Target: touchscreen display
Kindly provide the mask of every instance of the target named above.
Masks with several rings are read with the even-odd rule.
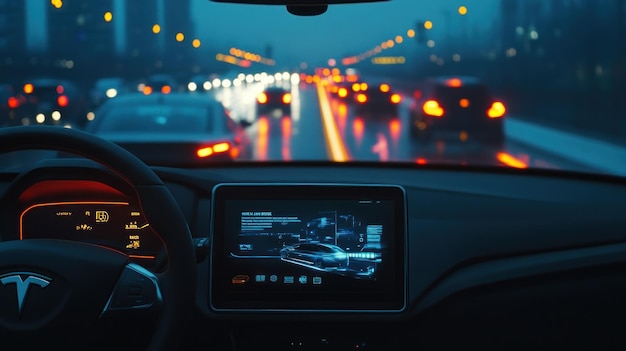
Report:
[[[403,190],[396,187],[347,187],[310,185],[306,186],[289,186],[219,187],[215,194],[214,210],[211,303],[214,309],[251,309],[348,310],[400,310],[404,305],[404,237],[405,227]]]

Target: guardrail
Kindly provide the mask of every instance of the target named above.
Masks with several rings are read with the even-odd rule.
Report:
[[[588,166],[594,169],[616,175],[626,176],[626,148],[604,141],[570,133],[551,128],[538,125],[517,119],[513,116],[508,116],[505,121],[505,132],[508,138],[523,143],[559,156]]]

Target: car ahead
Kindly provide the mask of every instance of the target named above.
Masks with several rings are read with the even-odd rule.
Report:
[[[151,95],[129,94],[107,102],[95,114],[94,121],[87,126],[87,130],[95,135],[114,142],[130,151],[145,162],[159,164],[192,165],[223,161],[230,161],[249,156],[249,142],[243,125],[230,118],[222,105],[214,100],[201,96],[178,93],[173,93],[168,95],[158,94]]]
[[[389,83],[371,84],[363,82],[352,84],[353,98],[353,103],[356,109],[356,113],[360,116],[365,117],[398,117],[398,107],[402,100],[402,96],[398,93],[394,91]]]
[[[145,82],[138,85],[138,90],[145,95],[158,94],[169,94],[178,90],[178,84],[176,80],[172,75],[166,74],[155,74],[148,77]]]
[[[506,114],[506,107],[504,103],[493,98],[490,94],[485,84],[475,77],[445,77],[427,79],[414,93],[415,100],[410,109],[411,121],[411,135],[422,142],[437,140],[476,140],[482,143],[499,147],[504,143],[503,120]]]
[[[280,252],[281,260],[285,261],[311,267],[321,270],[332,270],[347,269],[349,262],[348,253],[339,247],[335,245],[319,243],[301,243],[283,248]]]
[[[257,116],[261,116],[271,114],[278,112],[283,116],[291,116],[291,107],[292,97],[291,92],[282,87],[275,86],[271,86],[266,88],[256,96]]]
[[[190,92],[200,92],[209,91],[212,87],[211,79],[210,75],[206,74],[198,74],[191,77],[187,83],[186,90]]]
[[[78,87],[70,81],[62,79],[46,78],[39,78],[26,81],[16,93],[16,99],[15,118],[12,119],[12,125],[52,125],[82,128],[87,121],[86,116],[86,106],[85,99]]]

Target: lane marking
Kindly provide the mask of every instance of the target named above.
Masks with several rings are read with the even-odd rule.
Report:
[[[319,82],[317,85],[321,115],[324,127],[327,146],[331,159],[336,162],[345,162],[349,160],[345,145],[341,137],[333,115],[331,109],[329,101],[323,86]]]

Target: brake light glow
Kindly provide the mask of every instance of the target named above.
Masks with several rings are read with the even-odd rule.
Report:
[[[487,116],[492,119],[499,118],[503,117],[506,112],[506,108],[504,104],[502,102],[496,101],[491,106],[487,112]]]
[[[149,95],[152,94],[153,90],[152,87],[148,86],[144,86],[142,89],[142,93],[145,95]]]
[[[439,105],[438,101],[434,100],[427,100],[423,105],[423,111],[426,115],[436,117],[441,117],[443,116],[445,112],[443,108]]]
[[[207,147],[201,148],[197,150],[197,156],[201,158],[203,158],[211,156],[213,154],[213,150],[211,146]]]
[[[386,93],[390,91],[390,86],[387,84],[381,84],[379,88],[381,92]]]
[[[366,91],[368,90],[368,86],[367,83],[361,83],[360,86],[360,90],[362,91]]]
[[[390,100],[393,104],[398,104],[400,103],[402,99],[400,95],[398,94],[392,94]]]
[[[258,103],[263,104],[267,103],[268,101],[268,97],[266,93],[260,93],[257,97],[257,99]]]
[[[468,99],[464,98],[460,100],[459,101],[459,106],[463,108],[468,108],[470,104],[470,101]]]
[[[14,97],[10,97],[7,102],[8,103],[8,107],[12,109],[19,107],[20,104],[18,99]]]
[[[292,95],[290,93],[286,93],[282,96],[282,100],[283,104],[290,104],[292,100]]]
[[[29,83],[26,83],[23,87],[23,89],[24,93],[29,94],[30,94],[34,91],[34,87],[33,84]]]
[[[163,85],[165,86],[161,87],[161,93],[163,94],[167,94],[171,93],[172,89],[169,85]]]
[[[413,94],[414,99],[419,99],[422,97],[422,93],[421,90],[415,90]]]
[[[63,94],[64,92],[64,87],[62,85],[58,85],[56,88],[57,95],[58,94]]]
[[[368,99],[366,95],[362,93],[361,93],[357,95],[357,102],[362,103],[366,103]]]
[[[212,147],[214,152],[216,153],[220,153],[228,151],[230,149],[230,145],[228,143],[224,142],[223,143],[219,143],[215,145]]]
[[[448,79],[445,84],[449,87],[456,88],[458,88],[462,86],[462,82],[461,79],[457,78],[450,78],[452,79]]]
[[[359,92],[361,90],[360,85],[359,83],[354,83],[352,86],[352,90],[355,92]]]
[[[69,101],[68,97],[64,95],[60,95],[57,99],[57,104],[61,107],[65,107],[68,105]]]
[[[230,144],[226,142],[222,142],[214,145],[200,148],[196,151],[197,156],[200,158],[205,158],[210,156],[216,153],[222,153],[226,152],[230,150]]]
[[[337,93],[339,97],[343,98],[347,97],[348,93],[347,89],[342,87],[342,88],[339,89]]]
[[[524,169],[528,168],[528,164],[505,152],[499,152],[496,156],[497,160],[506,165],[513,168]]]

